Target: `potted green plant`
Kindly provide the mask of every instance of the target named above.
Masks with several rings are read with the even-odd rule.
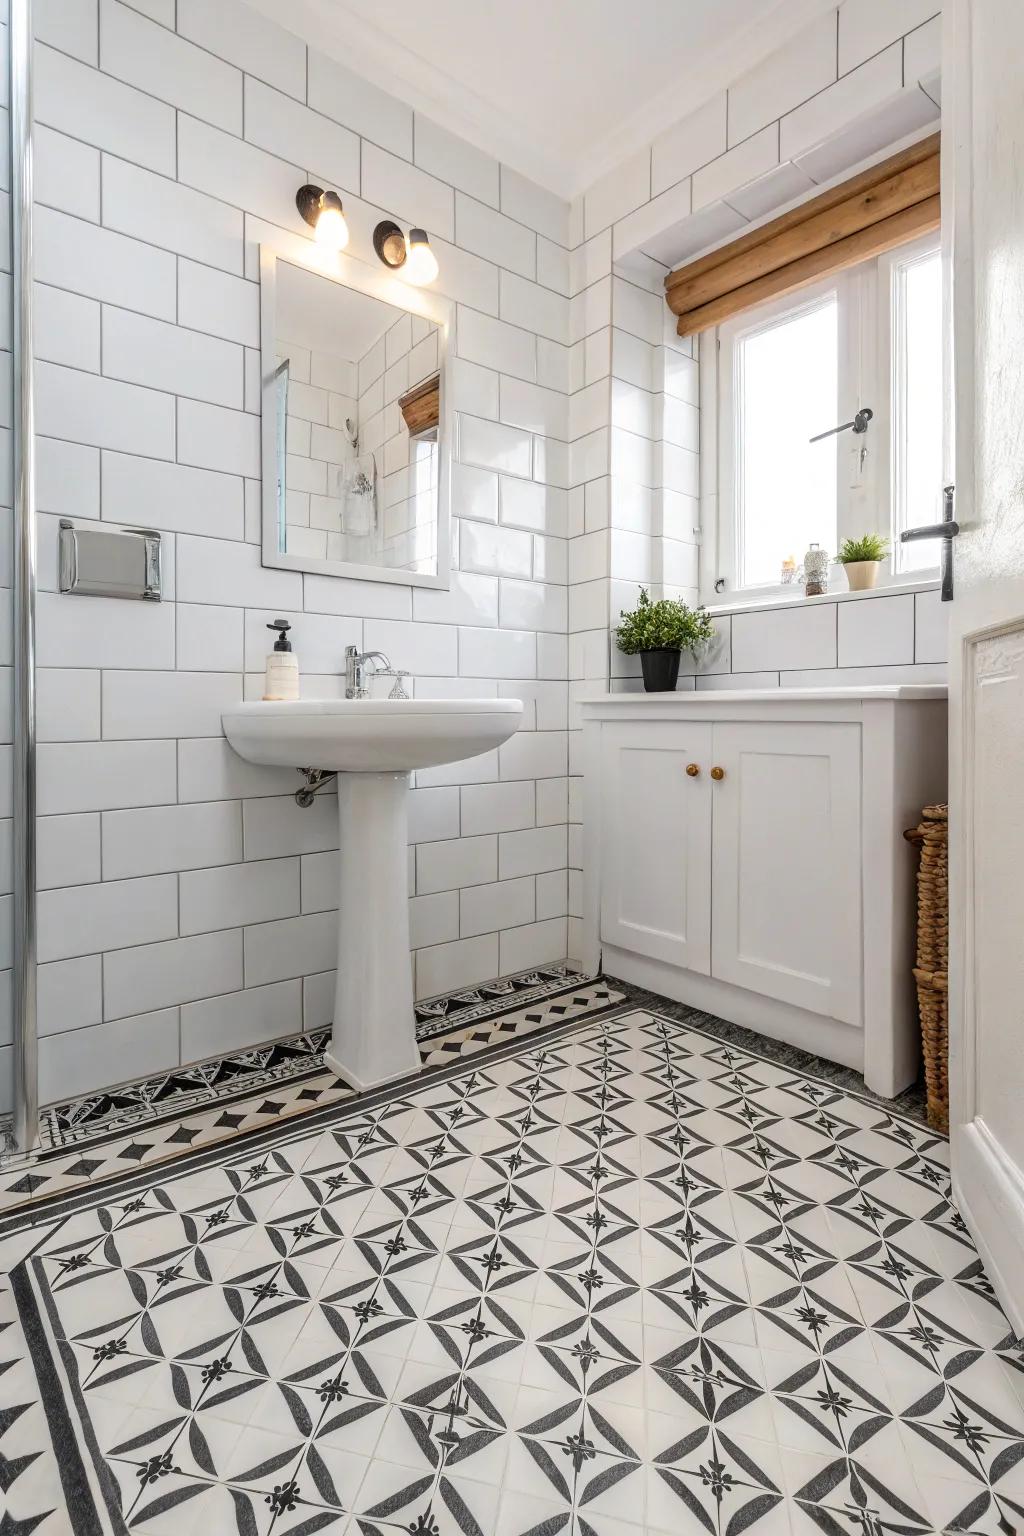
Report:
[[[875,534],[867,534],[858,539],[846,539],[836,557],[837,562],[843,565],[850,590],[866,590],[874,588],[877,582],[881,562],[887,558],[890,545],[888,538]]]
[[[621,622],[615,631],[615,639],[620,650],[627,655],[640,654],[645,691],[674,691],[678,678],[681,650],[689,650],[696,660],[715,634],[714,624],[705,608],[692,609],[679,599],[651,600],[647,588],[642,588],[637,608],[631,612],[621,611]]]

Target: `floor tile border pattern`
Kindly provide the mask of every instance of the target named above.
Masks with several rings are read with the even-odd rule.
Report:
[[[757,1095],[769,1099],[787,1089],[801,1094],[808,1107],[806,1113],[790,1115],[790,1126],[800,1125],[809,1132],[811,1127],[836,1159],[837,1177],[845,1178],[851,1193],[863,1193],[867,1204],[871,1205],[870,1192],[885,1175],[880,1164],[863,1182],[844,1151],[856,1134],[887,1136],[898,1160],[892,1173],[915,1180],[913,1188],[930,1188],[939,1203],[930,1217],[945,1241],[961,1244],[968,1258],[973,1252],[950,1202],[945,1162],[945,1142],[940,1136],[900,1117],[891,1115],[863,1097],[858,1101],[872,1111],[870,1116],[843,1118],[844,1098],[851,1097],[831,1084],[816,1083],[804,1074],[794,1072],[764,1056],[738,1051],[709,1032],[691,1028],[679,1022],[651,1017],[644,1009],[618,1009],[615,1015],[597,1023],[569,1024],[533,1043],[512,1042],[504,1049],[490,1054],[481,1061],[479,1070],[485,1082],[493,1064],[520,1056],[525,1068],[529,1068],[537,1085],[537,1097],[528,1091],[522,1095],[526,1104],[543,1106],[541,1085],[545,1076],[565,1063],[558,1058],[561,1050],[568,1057],[592,1048],[595,1058],[604,1062],[592,1075],[595,1085],[588,1090],[592,1096],[587,1102],[597,1107],[601,1124],[614,1126],[616,1110],[623,1112],[621,1103],[616,1104],[616,1054],[627,1048],[618,1038],[632,1026],[650,1039],[660,1036],[664,1044],[657,1048],[665,1059],[643,1075],[651,1081],[652,1091],[643,1101],[671,1109],[675,1131],[651,1132],[651,1141],[658,1152],[670,1156],[669,1166],[658,1177],[666,1192],[670,1184],[678,1184],[683,1191],[676,1198],[688,1227],[692,1218],[701,1226],[701,1202],[707,1181],[701,1177],[699,1162],[702,1144],[692,1112],[693,1105],[683,1114],[687,1088],[701,1080],[687,1072],[683,1064],[687,1056],[698,1055],[713,1063],[721,1063],[722,1072],[711,1081],[724,1083],[732,1092],[732,1117],[740,1136],[735,1147],[744,1147],[755,1178],[748,1195],[752,1203],[767,1210],[772,1206],[770,1195],[782,1193],[797,1175],[792,1166],[781,1165],[783,1172],[773,1172],[773,1158],[765,1156],[780,1136],[779,1111],[763,1113]],[[858,1422],[866,1431],[866,1437],[853,1452],[842,1439],[843,1454],[831,1460],[801,1488],[789,1493],[794,1512],[799,1510],[809,1523],[800,1524],[799,1529],[809,1531],[815,1526],[828,1532],[859,1530],[872,1533],[897,1530],[926,1536],[932,1528],[918,1509],[911,1507],[899,1493],[878,1485],[877,1469],[872,1477],[870,1441],[873,1435],[882,1433],[878,1419],[893,1420],[892,1412],[879,1413],[880,1404],[869,1389],[848,1382],[847,1391],[860,1393],[866,1403],[875,1405],[871,1418],[864,1420],[861,1400],[856,1405],[862,1414]],[[713,1523],[716,1507],[720,1510],[724,1496],[733,1494],[742,1485],[746,1502],[727,1529],[736,1531],[756,1528],[764,1518],[766,1531],[780,1529],[769,1518],[785,1498],[781,1485],[770,1464],[760,1469],[744,1452],[742,1444],[716,1421],[716,1414],[709,1414],[708,1423],[699,1435],[700,1447],[695,1453],[705,1458],[699,1464],[687,1465],[686,1458],[693,1462],[692,1447],[687,1452],[673,1445],[674,1455],[667,1462],[663,1456],[653,1469],[706,1531],[725,1531],[725,1525]],[[964,1367],[955,1361],[935,1378],[944,1403],[955,1410],[943,1425],[937,1425],[938,1408],[913,1404],[899,1417],[913,1445],[915,1433],[933,1449],[958,1459],[952,1463],[960,1470],[971,1467],[957,1447],[965,1442],[973,1452],[972,1438],[984,1442],[983,1428],[991,1435],[991,1426],[999,1423],[991,1412],[968,1400],[966,1417],[953,1379]],[[998,1457],[987,1470],[984,1458],[979,1461],[981,1470],[976,1481],[976,1497],[946,1529],[984,1532],[1015,1529],[1008,1522],[1011,1515],[1016,1520],[1024,1511],[1015,1500],[996,1498],[989,1485],[993,1478],[997,1481],[1006,1475],[1007,1464],[1003,1465],[995,1478]],[[826,1321],[835,1326],[836,1319],[822,1314],[814,1328],[810,1328],[811,1340],[800,1340],[807,1348],[808,1369],[818,1373],[830,1392],[836,1393],[835,1380],[845,1385],[848,1381],[834,1363],[843,1358],[834,1352],[831,1356],[820,1333]],[[427,1095],[433,1089],[463,1080],[461,1103],[470,1106],[472,1101],[472,1087],[479,1072],[462,1062],[429,1080],[424,1079],[400,1097],[407,1103]],[[698,1365],[694,1378],[695,1389],[703,1381],[703,1392],[718,1392],[718,1406],[725,1421],[736,1408],[736,1400],[753,1391],[753,1383],[736,1379],[737,1366],[731,1366],[732,1380],[709,1387],[708,1367]],[[372,1142],[370,1123],[385,1122],[389,1112],[396,1113],[404,1106],[382,1095],[376,1107],[362,1101],[342,1118],[354,1131],[365,1126],[362,1138]],[[630,1478],[638,1465],[635,1451],[629,1444],[616,1446],[613,1438],[610,1451],[607,1444],[602,1445],[598,1460],[611,1487],[617,1477]],[[593,1152],[596,1162],[604,1161],[613,1180],[607,1197],[600,1180],[593,1178],[592,1215],[608,1208],[606,1204],[617,1187],[614,1141],[607,1148],[604,1139],[597,1137]],[[552,1482],[548,1467],[555,1444],[550,1438],[555,1427],[533,1425],[519,1433],[521,1438],[536,1429],[537,1439],[530,1442],[534,1459]],[[560,1450],[571,1458],[577,1474],[574,1490],[579,1479],[580,1468],[597,1454],[581,1428],[577,1436],[571,1436]],[[308,1122],[283,1135],[262,1138],[282,1152],[308,1135]],[[979,1281],[980,1267],[975,1256],[973,1264],[966,1264],[958,1278],[977,1296],[986,1296],[986,1291]],[[786,1408],[809,1418],[809,1410],[802,1402],[799,1389],[790,1383],[791,1389],[782,1399]],[[1005,1463],[1010,1450],[1018,1459],[1024,1452],[1024,1441],[1010,1439],[1015,1432],[1003,1423],[1006,1448],[1001,1454]],[[371,1533],[396,1530],[389,1517],[381,1525],[361,1520],[351,1526],[352,1532]],[[508,1129],[515,1144],[511,1156],[526,1141],[531,1111],[527,1110],[525,1122],[519,1126],[519,1137],[516,1141],[516,1125],[509,1116]],[[575,1497],[572,1501],[572,1536],[592,1530],[591,1524],[585,1523]],[[421,1512],[416,1523],[409,1525],[400,1522],[403,1529],[430,1532],[436,1530],[428,1503],[426,1518]],[[717,1363],[719,1378],[729,1353],[728,1342],[724,1353],[711,1335],[709,1362]],[[440,1460],[440,1470],[432,1479],[433,1496],[444,1497],[444,1470],[450,1462],[447,1452]],[[790,1224],[799,1219],[800,1209],[783,1218],[778,1210],[780,1230],[793,1243],[795,1234],[790,1232]],[[435,1157],[434,1148],[427,1148],[430,1165],[443,1170],[443,1146],[439,1139]],[[710,1050],[693,1052],[685,1045],[687,1034],[709,1043]],[[598,1226],[591,1242],[592,1260],[607,1263],[607,1255],[601,1256]],[[904,1276],[892,1275],[887,1283],[898,1294],[907,1290]],[[594,1409],[588,1409],[585,1371],[581,1412],[591,1412],[594,1424],[602,1423]],[[672,1374],[674,1381],[683,1361],[674,1361],[658,1368],[665,1374]],[[815,1172],[816,1158],[808,1158],[800,1154],[799,1159],[801,1168]],[[768,1081],[763,1083],[752,1071],[757,1064],[772,1070],[762,1074]],[[460,1517],[457,1527],[464,1531],[479,1531],[479,1525],[463,1523]],[[511,1165],[507,1177],[510,1193],[515,1189],[516,1177]],[[594,1320],[589,1292],[585,1307],[588,1323]],[[837,1411],[836,1424],[841,1422],[840,1413],[851,1411],[852,1399],[847,1399],[848,1406]],[[575,1219],[582,1219],[581,1213],[587,1202],[582,1194]],[[985,1415],[985,1424],[967,1422],[972,1415]],[[246,1170],[245,1178],[260,1177],[260,1168]],[[544,1527],[553,1531],[570,1528],[564,1522]],[[672,1181],[669,1177],[673,1160],[680,1176]],[[875,1216],[865,1216],[866,1225],[882,1216],[881,1210],[876,1210]],[[698,1278],[691,1250],[690,1256],[694,1285]],[[42,1259],[36,1259],[35,1266],[37,1280],[42,1271]],[[481,1306],[488,1292],[489,1283],[481,1287]],[[32,1530],[32,1523],[24,1522],[14,1530]],[[694,1319],[701,1315],[698,1303],[693,1301]],[[152,1187],[159,1182],[150,1175],[144,1182]],[[596,1471],[586,1484],[587,1491],[598,1476]],[[781,1319],[788,1328],[795,1327],[783,1314]],[[234,1186],[236,1197],[242,1186],[236,1179]],[[724,1388],[733,1407],[727,1409]],[[698,1162],[698,1168],[688,1169],[688,1162]],[[601,1522],[597,1528],[603,1532],[609,1526]],[[284,1532],[285,1527],[274,1524],[274,1530]],[[979,1348],[974,1355],[979,1358],[985,1351]],[[882,1508],[883,1521],[874,1511]],[[182,1176],[177,1168],[171,1178]],[[875,1327],[882,1328],[885,1322],[883,1318]],[[612,1221],[624,1219],[620,1212]],[[920,1177],[911,1171],[920,1167]],[[428,1174],[424,1171],[422,1177],[424,1184]],[[50,1222],[49,1229],[60,1224]],[[684,1516],[681,1506],[677,1515]],[[711,1144],[702,1147],[706,1153]],[[374,1522],[377,1514],[371,1511]]]
[[[565,964],[538,968],[418,1002],[415,1007],[418,1041],[423,1042],[454,1029],[485,1021],[508,1010],[510,1006],[539,1001],[556,994],[563,987],[598,979]]]
[[[264,1083],[262,1073],[245,1078],[245,1091],[188,1095],[184,1107],[177,1095],[165,1101],[161,1113],[121,1123],[116,1113],[69,1149],[59,1147],[29,1161],[12,1163],[0,1175],[0,1230],[6,1212],[60,1198],[70,1190],[87,1187],[187,1155],[192,1151],[277,1127],[284,1122],[352,1100],[362,1102],[352,1089],[323,1066],[322,1047],[319,1056],[304,1052],[284,1064],[293,1068]],[[472,1007],[453,1013],[448,1030],[419,1041],[423,1070],[431,1071],[500,1044],[584,1016],[597,1016],[624,1001],[624,995],[589,977],[548,985],[539,992],[529,988],[530,1001],[524,1006],[516,995],[517,1007]],[[401,1082],[416,1083],[419,1074]],[[394,1083],[381,1091],[394,1093]]]
[[[43,1109],[39,1134],[44,1152],[91,1138],[109,1124],[121,1127],[176,1111],[184,1114],[214,1098],[224,1102],[322,1068],[322,1055],[331,1033],[329,1027],[279,1039],[194,1063]],[[578,974],[565,965],[551,965],[416,1003],[415,1012],[417,1041],[426,1041],[478,1022],[482,1022],[596,978]]]
[[[124,1171],[125,1160],[141,1166],[167,1160],[194,1146],[250,1132],[256,1125],[349,1098],[349,1089],[323,1070],[322,1054],[330,1033],[325,1029],[217,1058],[43,1111],[42,1152],[24,1166],[9,1166],[6,1177],[0,1157],[0,1212],[33,1199],[48,1199],[85,1179],[106,1178]],[[423,1001],[416,1006],[417,1032],[424,1067],[493,1046],[505,1033],[539,1028],[531,1006],[595,980],[563,965],[551,965]],[[922,1085],[913,1085],[896,1101],[885,1101],[869,1093],[858,1073],[630,984],[615,981],[623,996],[662,1015],[683,1021],[764,1058],[779,1062],[916,1120],[926,1119]],[[146,1136],[165,1126],[164,1142],[149,1145],[125,1134],[128,1125],[137,1125]],[[89,1144],[80,1157],[58,1156],[64,1148]],[[269,1089],[279,1098],[246,1103]],[[528,1010],[522,1017],[509,1010],[515,1003]],[[107,1154],[97,1160],[94,1147],[105,1144]],[[198,1127],[185,1124],[193,1114],[202,1117]],[[222,1107],[214,1121],[207,1112],[214,1104]]]
[[[331,1108],[352,1097],[352,1091],[329,1072],[312,1070],[297,1079],[293,1091],[298,1103],[267,1100],[246,1105],[247,1111],[226,1124],[222,1114],[213,1122],[211,1109],[190,1146],[155,1156],[140,1156],[137,1142],[116,1140],[109,1158],[96,1168],[79,1169],[77,1160],[60,1163],[52,1170],[58,1187],[39,1193],[25,1185],[34,1179],[31,1171],[0,1190],[0,1235],[5,1229],[5,1216],[30,1200],[50,1202],[87,1182],[127,1177],[137,1169],[187,1155],[194,1145],[196,1153],[207,1145],[265,1130],[271,1132],[285,1119]],[[895,1119],[927,1127],[923,1089],[919,1083],[894,1101],[886,1101],[867,1090],[860,1074],[827,1060],[622,981],[614,980],[609,991],[614,1002],[598,996],[593,1005],[598,1014],[619,1005],[623,1012],[639,1006],[654,1015],[685,1024],[690,1030],[732,1046],[750,1057],[787,1068],[877,1109]],[[538,1008],[534,1003],[520,1012],[505,1014],[496,1009],[489,1036],[482,1036],[479,1027],[451,1030],[438,1044],[420,1043],[424,1066],[457,1065],[459,1057],[499,1046],[507,1037],[557,1027],[548,1020],[535,1018]],[[183,1135],[187,1127],[171,1113],[169,1140]],[[129,1170],[122,1166],[126,1157],[133,1163]],[[601,978],[591,983],[600,991]],[[377,1091],[387,1093],[399,1084]]]

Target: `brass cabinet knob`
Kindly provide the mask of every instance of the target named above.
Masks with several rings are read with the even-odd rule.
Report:
[[[725,776],[725,770],[719,766],[714,766],[710,771],[712,779],[716,781],[721,781]]]
[[[687,776],[696,777],[700,774],[700,769],[698,764],[692,762],[687,764],[686,769]]]

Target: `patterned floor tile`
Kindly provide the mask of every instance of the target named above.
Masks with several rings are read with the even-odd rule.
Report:
[[[257,1130],[244,1145],[200,1146],[169,1167],[134,1171],[8,1221],[0,1259],[0,1482],[3,1534],[237,1533],[241,1536],[557,1536],[760,1535],[932,1536],[942,1530],[1011,1536],[1024,1527],[1024,1362],[950,1199],[946,1141],[868,1100],[738,1050],[680,1021],[629,1008],[591,1020],[563,997],[557,1028],[541,1003],[543,1039],[517,1038],[386,1093]]]
[[[0,1213],[113,1179],[133,1170],[175,1160],[192,1151],[267,1128],[353,1098],[353,1090],[324,1067],[323,1058],[330,1031],[323,1030],[189,1067],[43,1111],[40,1149],[29,1157],[0,1157]],[[417,1005],[417,1029],[422,1069],[437,1068],[582,1016],[597,1015],[625,999],[622,994],[596,979],[574,975],[564,966],[553,966]]]

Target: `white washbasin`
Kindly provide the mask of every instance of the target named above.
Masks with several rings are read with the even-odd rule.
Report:
[[[324,1055],[329,1066],[358,1090],[366,1090],[419,1069],[420,1061],[415,1028],[408,917],[408,788],[410,771],[477,756],[502,744],[516,731],[524,709],[521,700],[484,698],[447,700],[310,700],[242,703],[223,713],[225,737],[238,754],[256,765],[337,772],[339,830],[337,975],[331,1046]]]
[[[474,699],[350,700],[336,699],[241,703],[223,714],[224,731],[231,746],[246,760],[264,766],[305,767],[344,772],[406,772],[476,756],[503,743],[516,731],[522,714],[522,701],[514,699]]]

